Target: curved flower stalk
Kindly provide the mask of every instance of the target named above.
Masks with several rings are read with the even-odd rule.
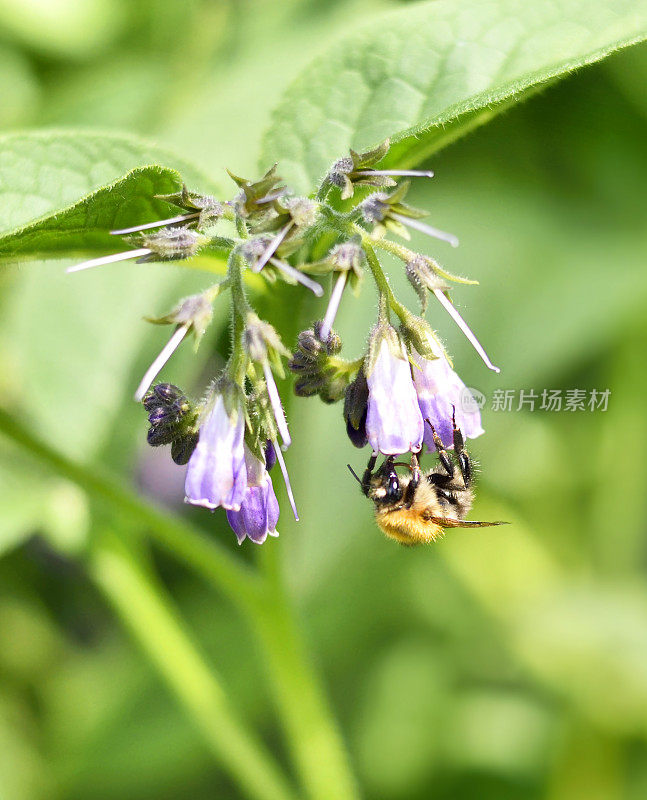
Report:
[[[226,279],[180,302],[172,311],[148,321],[174,326],[170,337],[144,375],[135,396],[144,403],[150,425],[148,440],[152,446],[170,445],[174,462],[187,465],[186,502],[212,509],[223,507],[239,542],[249,539],[258,544],[275,535],[279,509],[268,470],[271,452],[279,462],[294,515],[298,519],[284,456],[292,440],[277,381],[284,378],[284,360],[295,377],[294,389],[297,396],[319,396],[326,404],[344,400],[344,419],[350,440],[356,447],[370,446],[374,452],[392,456],[420,450],[424,442],[432,448],[430,421],[446,447],[452,446],[452,415],[466,437],[475,438],[484,432],[474,403],[464,402],[466,389],[427,321],[408,310],[394,295],[375,248],[399,259],[425,313],[430,295],[444,307],[489,367],[498,370],[448,296],[451,284],[474,282],[452,275],[427,254],[418,253],[389,238],[391,233],[408,240],[410,228],[457,247],[457,237],[420,221],[426,212],[404,202],[411,178],[431,178],[432,171],[385,169],[380,164],[389,151],[389,141],[363,153],[352,152],[334,162],[317,191],[307,197],[294,195],[278,176],[276,164],[256,181],[230,174],[238,192],[227,201],[183,189],[161,198],[176,209],[163,220],[143,222],[112,232],[125,238],[129,248],[70,268],[76,271],[124,260],[181,262],[211,250],[228,254]],[[226,368],[212,383],[205,400],[193,404],[181,390],[169,383],[151,384],[180,345],[192,335],[197,348],[214,316],[214,300],[228,292],[231,312],[231,349]],[[263,277],[270,289],[279,280],[320,297],[328,280],[331,293],[320,318],[300,332],[294,353],[285,348],[276,330],[256,314],[244,289],[243,276],[246,269]],[[359,294],[365,274],[370,274],[379,295],[378,315],[365,352],[350,361],[342,357],[342,339],[334,328],[348,288]],[[341,212],[337,196],[347,204]],[[272,445],[264,456],[265,441]]]

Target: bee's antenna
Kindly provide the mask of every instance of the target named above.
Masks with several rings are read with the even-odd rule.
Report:
[[[347,466],[350,472],[360,485],[362,485],[362,482],[357,475],[349,463]]]

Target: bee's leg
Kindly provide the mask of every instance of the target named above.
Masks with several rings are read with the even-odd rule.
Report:
[[[432,434],[435,447],[437,451],[440,462],[445,469],[449,478],[453,478],[455,469],[452,461],[434,427],[429,419],[424,420],[429,424]]]
[[[406,508],[410,508],[414,499],[416,491],[420,483],[422,474],[420,468],[417,454],[412,452],[410,465],[411,471],[411,479],[406,488],[403,499],[404,505]]]
[[[464,484],[467,489],[471,485],[472,473],[471,463],[469,455],[465,449],[463,436],[461,431],[457,428],[455,418],[455,407],[453,407],[452,421],[453,429],[453,434],[454,452],[458,461]]]
[[[377,453],[372,453],[367,466],[364,472],[361,483],[361,488],[363,493],[368,496],[370,485],[371,480],[377,459]]]

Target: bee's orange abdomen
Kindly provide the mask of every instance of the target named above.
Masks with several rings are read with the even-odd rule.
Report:
[[[381,530],[388,536],[405,545],[430,544],[445,534],[443,528],[434,522],[423,520],[420,515],[407,509],[403,509],[396,511],[376,514],[376,521]]]

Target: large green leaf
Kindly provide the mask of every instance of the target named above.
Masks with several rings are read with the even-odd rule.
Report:
[[[36,131],[0,136],[0,232],[6,233],[37,220],[44,222],[46,217],[59,213],[96,191],[113,183],[134,168],[154,164],[177,170],[194,189],[213,189],[207,180],[192,166],[171,153],[139,139],[116,134],[101,134],[79,131]]]
[[[410,167],[543,84],[647,37],[647,0],[534,0],[497,0],[491,3],[480,0],[433,0],[376,18],[371,25],[339,42],[298,77],[278,107],[264,141],[263,162],[280,161],[282,174],[298,190],[306,190],[323,174],[329,163],[352,147],[363,148],[391,136],[394,143],[387,162]]]
[[[95,191],[68,207],[0,236],[0,259],[44,258],[85,252],[108,253],[119,249],[120,243],[109,232],[112,228],[128,227],[131,223],[164,218],[178,213],[168,203],[155,199],[155,195],[172,193],[181,190],[182,180],[179,172],[158,165],[133,169],[125,177]]]

